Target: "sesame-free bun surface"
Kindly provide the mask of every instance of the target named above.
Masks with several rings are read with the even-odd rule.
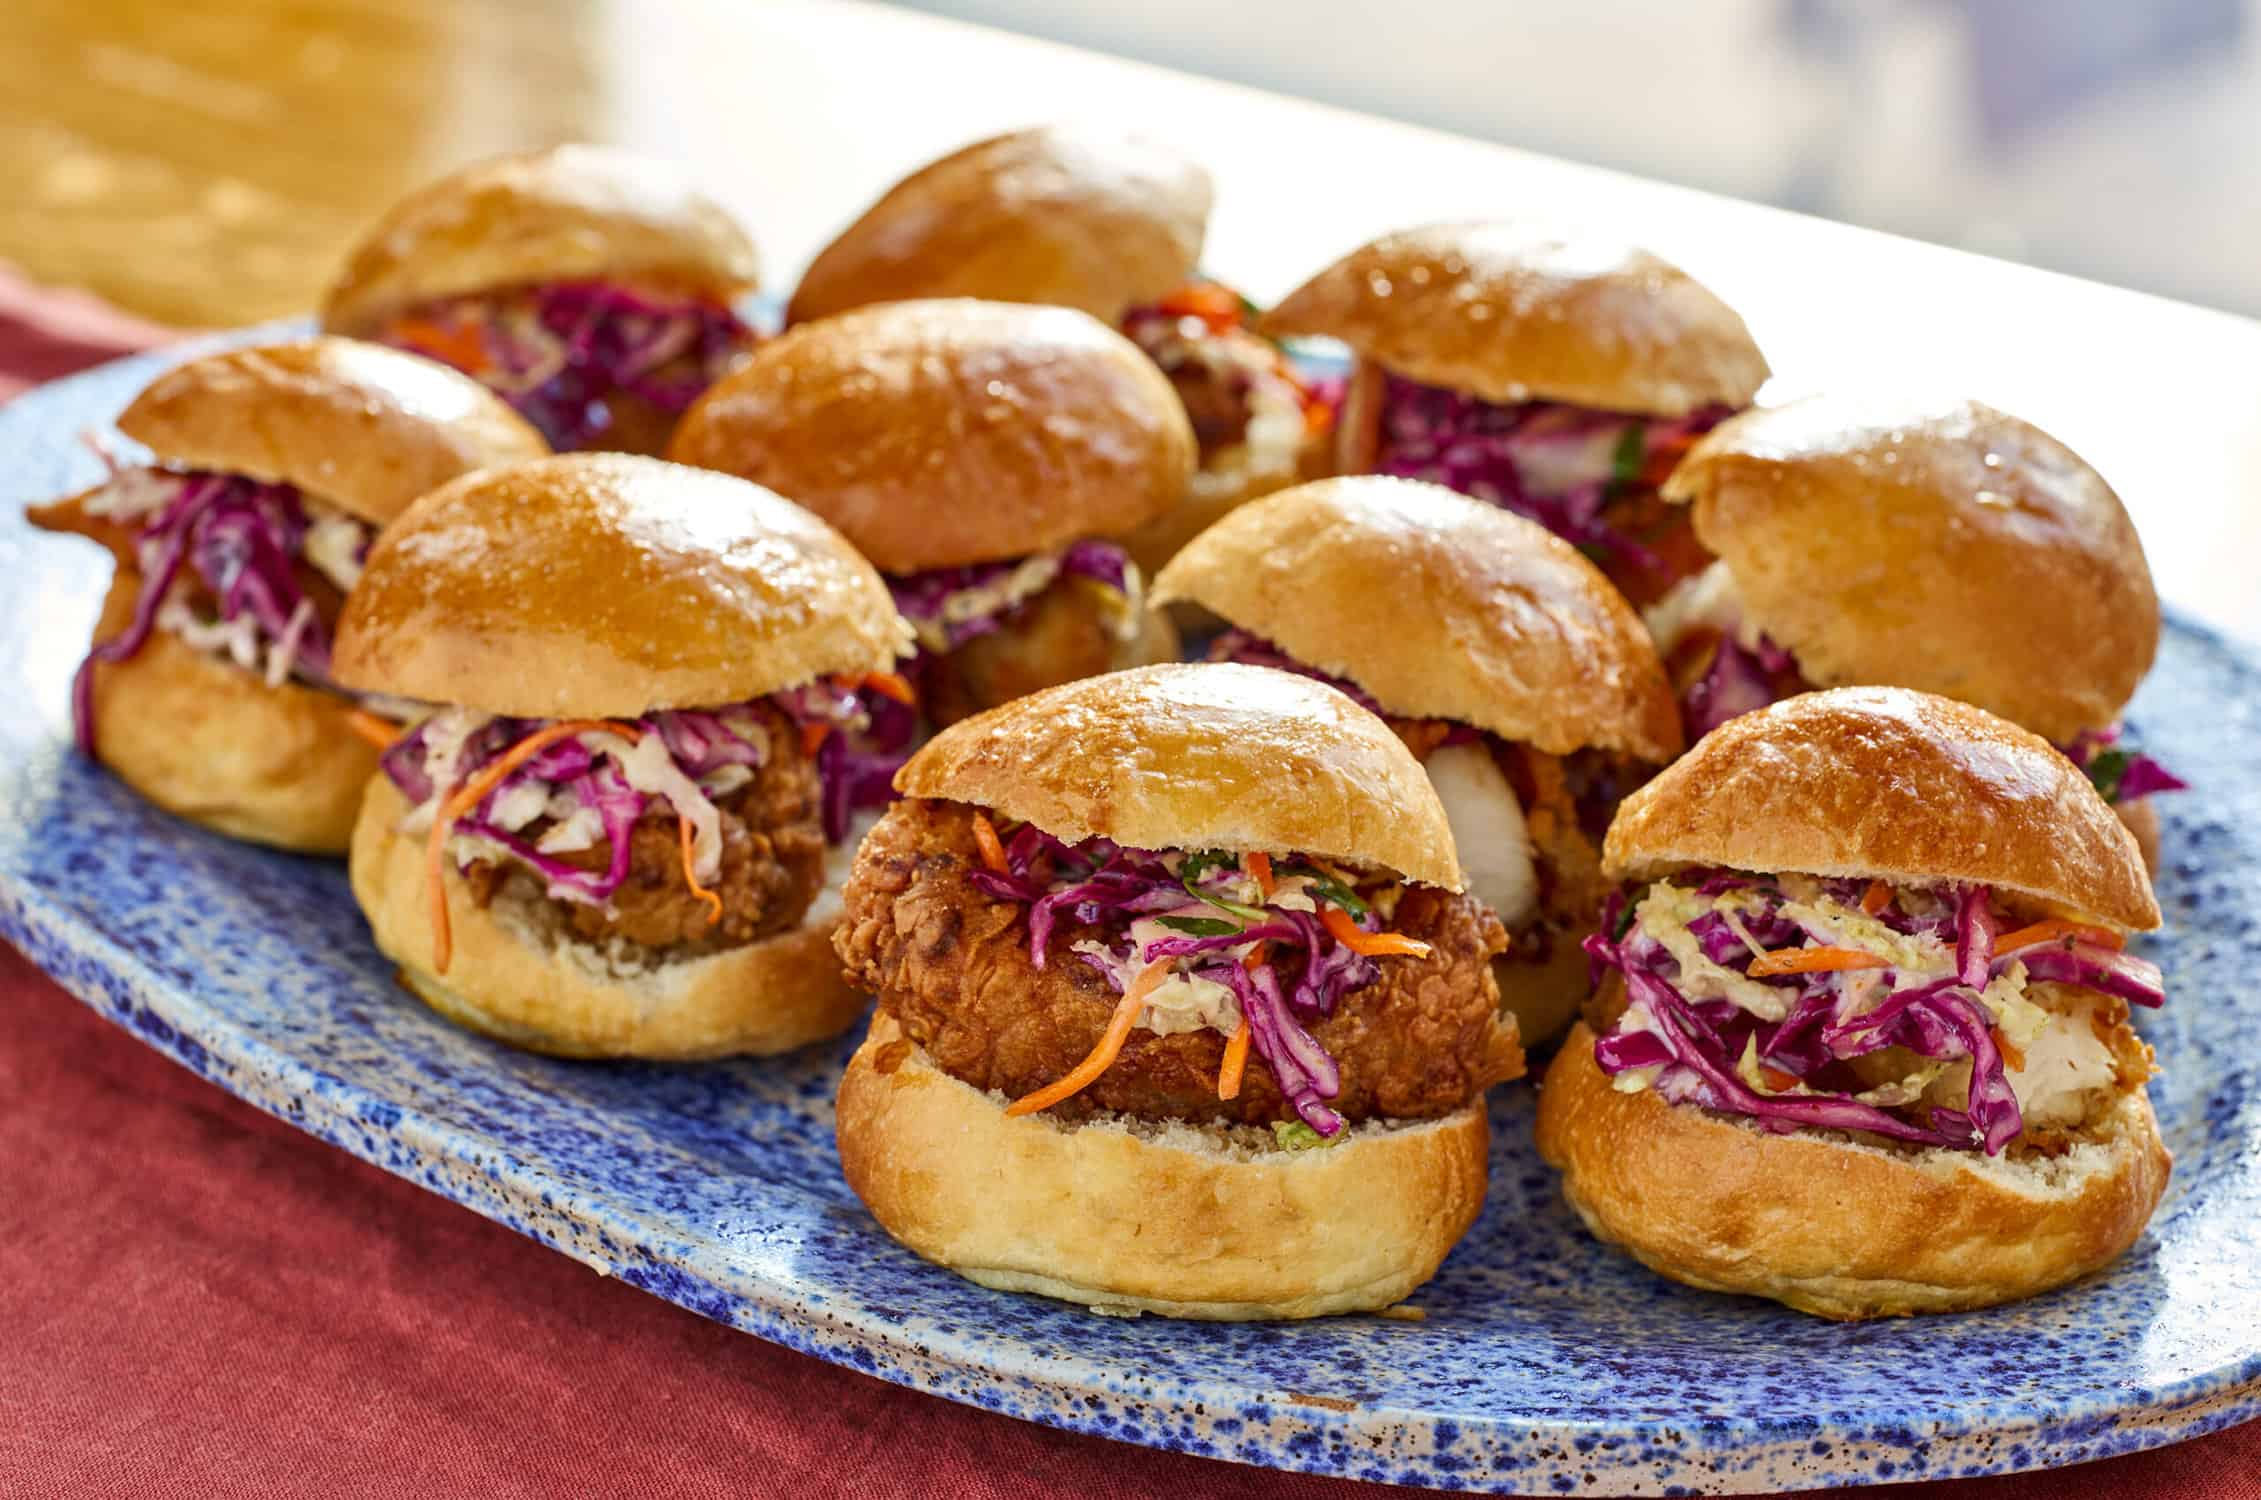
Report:
[[[1644,880],[1694,865],[1917,883],[1968,882],[2015,893],[2046,910],[2126,929],[2155,929],[2161,920],[2135,839],[2081,771],[2037,735],[1967,704],[1903,688],[1839,688],[1792,697],[1727,722],[1623,802],[1604,840],[1604,872],[1611,880]]]
[[[921,169],[892,188],[814,259],[792,297],[787,321],[801,323],[872,303],[934,297],[968,297],[1075,307],[1113,324],[1133,305],[1153,301],[1189,278],[1199,258],[1212,199],[1212,180],[1200,165],[1161,143],[1116,130],[1050,126],[1019,131],[969,145]]]
[[[1177,503],[1192,476],[1197,451],[1190,423],[1169,379],[1126,338],[1081,312],[965,299],[892,303],[793,328],[704,394],[679,426],[669,457],[764,483],[824,517],[884,572],[899,573],[1018,557],[1084,537],[1127,534]]]
[[[261,676],[189,647],[171,632],[157,628],[138,653],[122,662],[95,664],[93,695],[96,758],[147,800],[194,823],[237,838],[309,854],[344,854],[364,787],[376,767],[378,751],[354,732],[347,721],[353,705],[340,697],[289,681],[270,688]],[[123,568],[114,577],[94,634],[99,642],[125,630],[145,580]]]
[[[1322,1149],[1279,1150],[1252,1132],[1105,1119],[1069,1126],[1042,1114],[1007,1119],[1003,1096],[976,1091],[939,1068],[882,1013],[848,1065],[838,1092],[835,1127],[844,1175],[881,1226],[919,1255],[993,1289],[1038,1293],[1112,1311],[1219,1320],[1298,1318],[1385,1308],[1424,1284],[1474,1220],[1486,1190],[1488,1128],[1481,1100],[1442,1120],[1351,1127],[1347,1140]]]
[[[2119,499],[2099,474],[2062,443],[2030,424],[1974,401],[1816,397],[1733,417],[1699,441],[1666,483],[1665,498],[1690,502],[1696,536],[1730,570],[1748,620],[1794,654],[1805,677],[1819,684],[1886,682],[1962,698],[2061,742],[2114,721],[2153,661],[2160,632],[2159,606],[2141,543]]]
[[[729,704],[821,676],[889,669],[910,637],[878,575],[834,531],[800,508],[744,480],[619,454],[574,454],[468,476],[425,497],[381,535],[341,616],[333,658],[335,676],[351,688],[523,717],[632,716],[657,708]]]
[[[442,875],[454,947],[446,975],[435,974],[424,838],[395,831],[410,807],[382,773],[370,778],[351,841],[350,882],[380,951],[397,964],[403,982],[433,1008],[461,1025],[521,1048],[564,1057],[681,1060],[780,1053],[843,1032],[862,1014],[865,998],[848,988],[830,943],[830,919],[814,910],[802,927],[755,943],[694,957],[636,965],[614,964],[597,948],[578,941],[540,897],[526,898],[507,886],[488,907],[478,906],[451,859]]]
[[[1459,891],[1459,867],[1445,814],[1418,762],[1382,721],[1331,687],[1294,674],[1234,664],[1167,664],[1117,672],[1048,689],[950,726],[914,755],[895,777],[903,795],[961,802],[1002,812],[1073,844],[1098,835],[1137,848],[1305,852]]]
[[[1670,1104],[1650,1090],[1619,1093],[1594,1059],[1595,1033],[1581,1021],[1565,1040],[1541,1087],[1536,1137],[1541,1156],[1562,1171],[1565,1195],[1591,1231],[1668,1277],[1702,1288],[1768,1297],[1822,1317],[1849,1319],[1978,1308],[2040,1293],[2107,1265],[2138,1238],[2163,1192],[2172,1166],[2143,1089],[2132,1089],[2066,1153],[2058,1157],[1989,1158],[1971,1151],[1874,1146],[1828,1130],[1776,1134],[1696,1106]]]
[[[322,326],[329,331],[363,335],[406,307],[459,295],[539,283],[605,279],[729,300],[755,288],[759,277],[755,249],[734,219],[670,163],[603,146],[565,145],[475,163],[425,185],[401,200],[364,233],[323,301]]]
[[[187,361],[159,375],[116,419],[118,430],[170,465],[285,483],[381,526],[414,499],[472,469],[516,463],[548,454],[550,448],[535,429],[483,385],[438,363],[381,346],[340,338],[322,337],[222,351]]]
[[[1463,391],[1500,405],[1539,399],[1652,416],[1679,416],[1711,405],[1746,406],[1771,372],[1740,317],[1713,293],[1675,266],[1645,251],[1604,237],[1571,234],[1533,222],[1435,224],[1382,237],[1324,269],[1273,307],[1258,325],[1269,336],[1321,335],[1337,339],[1389,370],[1425,384]]]
[[[1356,683],[1396,716],[1454,719],[1559,756],[1592,745],[1664,763],[1683,748],[1677,705],[1646,628],[1616,589],[1575,549],[1522,517],[1424,482],[1370,476],[1320,480],[1245,503],[1187,545],[1153,582],[1152,603],[1190,602],[1275,643],[1303,663]]]

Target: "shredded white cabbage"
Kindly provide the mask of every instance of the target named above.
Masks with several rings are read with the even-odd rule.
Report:
[[[301,547],[301,555],[342,591],[350,592],[356,585],[362,572],[361,553],[374,531],[368,523],[309,497],[303,497],[311,522]]]

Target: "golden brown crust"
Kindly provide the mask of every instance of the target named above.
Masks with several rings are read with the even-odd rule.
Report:
[[[1875,1148],[1828,1131],[1774,1134],[1698,1107],[1669,1104],[1650,1091],[1618,1093],[1594,1059],[1594,1033],[1582,1022],[1571,1031],[1541,1086],[1536,1136],[1541,1156],[1562,1171],[1565,1195],[1596,1237],[1622,1245],[1651,1269],[1697,1287],[1769,1297],[1806,1312],[1843,1319],[1971,1309],[2038,1294],[2108,1264],[2139,1237],[2164,1189],[2172,1165],[2143,1090],[2134,1089],[2071,1151],[2058,1158],[1992,1159],[1961,1151]]]
[[[380,951],[400,965],[400,979],[433,1008],[464,1026],[518,1047],[564,1057],[678,1060],[779,1053],[839,1034],[855,1022],[866,1002],[846,985],[830,945],[830,920],[812,920],[794,931],[743,946],[625,974],[609,970],[598,951],[573,940],[533,902],[516,902],[508,889],[489,907],[479,906],[451,862],[443,877],[454,949],[446,975],[435,975],[423,839],[394,831],[409,807],[389,778],[372,776],[351,842],[350,882]]]
[[[756,288],[759,274],[755,250],[741,226],[670,163],[607,147],[566,145],[474,163],[425,185],[401,200],[364,233],[323,301],[322,326],[328,331],[367,335],[391,314],[418,303],[509,286],[600,278],[681,291],[727,301]]]
[[[1234,449],[1220,461],[1198,468],[1181,500],[1123,539],[1124,546],[1146,577],[1153,577],[1190,541],[1242,505],[1296,483],[1314,454],[1326,452],[1324,442],[1305,442],[1292,465],[1251,462],[1246,444]],[[1200,620],[1204,616],[1188,615],[1185,619]]]
[[[1622,804],[1604,842],[1604,872],[1612,880],[1645,880],[1689,865],[1881,879],[1899,883],[1971,882],[2019,893],[2046,909],[2130,929],[2155,929],[2161,918],[2134,839],[2079,769],[2036,735],[1965,703],[1897,688],[1839,688],[1792,697],[1724,724]]]
[[[309,854],[342,855],[348,846],[363,787],[376,767],[378,751],[354,732],[347,719],[353,705],[337,696],[291,682],[270,688],[261,677],[197,651],[161,628],[127,661],[96,665],[93,692],[97,757],[138,793],[176,815],[233,837]],[[139,574],[121,568],[113,580],[94,634],[99,642],[125,629],[144,583]]]
[[[1100,835],[1137,848],[1301,851],[1365,867],[1384,867],[1414,881],[1459,891],[1459,866],[1445,814],[1418,762],[1382,721],[1333,688],[1290,673],[1230,664],[1165,664],[1112,673],[1040,692],[953,725],[928,742],[896,775],[895,787],[908,796],[963,802],[1005,813],[1073,844]]]
[[[785,493],[839,528],[882,571],[902,573],[1023,556],[1083,537],[1127,534],[1178,502],[1193,473],[1197,445],[1170,381],[1126,338],[1079,312],[967,300],[896,302],[793,328],[707,392],[684,418],[669,453],[677,461],[739,475]]]
[[[1289,294],[1258,323],[1268,336],[1328,335],[1405,377],[1505,404],[1541,399],[1652,416],[1680,416],[1710,405],[1747,406],[1771,372],[1739,315],[1683,271],[1644,250],[1605,239],[1573,237],[1539,224],[1494,222],[1437,224],[1386,236],[1354,251]]]
[[[191,360],[162,373],[118,416],[116,427],[170,465],[287,483],[375,524],[388,522],[417,497],[475,468],[510,464],[547,455],[550,448],[535,429],[479,382],[421,357],[358,341],[324,337],[226,351]]]
[[[1974,401],[1815,397],[1734,417],[1698,441],[1662,490],[1667,499],[1692,503],[1696,535],[1731,571],[1748,620],[1793,653],[1805,678],[1818,684],[1886,683],[1934,692],[1976,704],[2059,742],[2114,721],[2153,662],[2160,630],[2159,606],[2140,540],[2120,501],[2096,470],[2040,429]]]
[[[1382,1128],[1358,1127],[1338,1146],[1298,1151],[1235,1144],[1221,1131],[1095,1122],[1068,1127],[1040,1114],[1008,1120],[1000,1097],[977,1092],[939,1069],[882,1014],[848,1065],[836,1103],[837,1139],[845,1177],[885,1230],[924,1257],[994,1289],[1038,1292],[1109,1310],[1209,1319],[1297,1318],[1388,1307],[1428,1280],[1477,1215],[1486,1188],[1488,1129],[1482,1101],[1440,1121]]]
[[[1593,745],[1664,763],[1683,746],[1677,703],[1644,625],[1616,589],[1575,549],[1522,517],[1426,483],[1369,476],[1307,483],[1244,505],[1188,545],[1156,578],[1150,598],[1158,606],[1185,599],[1276,643],[1300,661],[1356,683],[1396,716],[1451,719],[1560,756]]]
[[[332,662],[337,679],[355,689],[529,717],[637,715],[656,707],[695,707],[740,701],[825,675],[888,670],[910,637],[878,575],[829,526],[774,494],[729,477],[626,454],[573,454],[467,477],[427,496],[381,535],[341,616]]]
[[[794,325],[872,303],[936,297],[966,297],[1072,306],[1114,325],[1131,306],[1152,301],[1189,278],[1200,255],[1213,193],[1209,175],[1197,163],[1154,141],[1117,131],[1053,126],[1018,131],[970,145],[917,171],[891,189],[815,258],[792,297],[787,320]]]

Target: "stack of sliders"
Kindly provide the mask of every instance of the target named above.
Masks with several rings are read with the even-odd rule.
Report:
[[[1794,697],[1731,721],[1625,802],[1604,844],[1605,873],[1624,883],[1590,949],[1606,982],[1544,1078],[1536,1142],[1587,1225],[1665,1275],[1701,1287],[1770,1297],[1807,1312],[1843,1319],[1980,1307],[2045,1291],[2106,1264],[2135,1241],[2160,1198],[2171,1166],[2145,1094],[2152,1054],[2128,1025],[2129,1006],[2163,1002],[2158,968],[2124,950],[2126,935],[2160,919],[2134,840],[2079,770],[2040,738],[1964,703],[1900,689],[1841,688]]]
[[[1383,722],[1323,683],[1262,668],[1207,663],[1141,668],[1046,691],[944,730],[903,767],[901,793],[859,851],[836,944],[854,982],[876,994],[879,1009],[839,1088],[837,1137],[846,1178],[887,1231],[921,1255],[987,1286],[1044,1293],[1105,1309],[1218,1319],[1297,1317],[1387,1307],[1424,1282],[1474,1219],[1486,1186],[1485,1088],[1523,1072],[1512,1026],[1499,1020],[1491,962],[1506,943],[1497,917],[1464,894],[1446,817],[1416,763]]]
[[[323,300],[322,327],[422,354],[479,378],[540,428],[558,451],[595,448],[657,454],[682,411],[753,346],[756,337],[732,306],[757,286],[756,251],[740,226],[671,165],[610,148],[572,145],[476,163],[415,191],[366,231]]]
[[[1197,603],[1227,624],[1210,646],[1210,659],[1276,667],[1323,679],[1382,716],[1421,763],[1449,819],[1470,891],[1506,924],[1511,946],[1494,964],[1503,1002],[1528,1046],[1555,1040],[1589,990],[1583,948],[1606,894],[1598,846],[1621,797],[1682,750],[1676,711],[1664,673],[1637,615],[1587,559],[1531,521],[1427,483],[1369,476],[1315,481],[1248,503],[1193,540],[1155,580],[1154,604]]]
[[[789,320],[796,325],[881,301],[955,296],[1075,307],[1124,332],[1166,374],[1182,400],[1199,446],[1199,462],[1186,501],[1128,539],[1140,566],[1155,569],[1187,538],[1239,502],[1291,482],[1322,457],[1333,401],[1293,368],[1277,344],[1248,327],[1254,309],[1236,292],[1197,274],[1213,196],[1209,173],[1183,154],[1144,137],[1109,130],[1048,125],[977,142],[919,170],[892,188],[814,259],[791,300]]]
[[[891,669],[909,637],[876,573],[820,520],[746,482],[628,455],[571,455],[467,476],[422,498],[382,535],[340,622],[333,668],[342,683],[435,706],[382,757],[351,839],[351,883],[382,951],[399,964],[403,983],[444,1015],[515,1045],[567,1056],[675,1058],[774,1053],[843,1031],[861,1009],[828,945],[858,809],[886,798],[891,762],[870,745],[876,704],[906,691]]]
[[[2156,869],[2160,826],[2148,797],[2186,784],[2124,739],[2120,717],[2157,651],[2161,613],[2139,538],[2119,499],[2095,470],[2041,429],[1976,402],[1817,397],[1738,415],[1698,442],[1664,487],[1664,499],[1687,506],[1703,565],[1647,611],[1649,626],[1681,689],[1689,736],[1807,687],[1881,683],[1957,697],[2029,728],[2057,744],[2121,812]]]
[[[1685,525],[1655,490],[1693,439],[1752,400],[1770,372],[1740,317],[1700,283],[1651,253],[1607,239],[1514,222],[1431,225],[1377,239],[1316,274],[1259,320],[1260,330],[1277,337],[1321,335],[1346,343],[1358,358],[1335,426],[1335,473],[1378,473],[1430,480],[1522,514],[1584,550],[1637,605],[1651,601],[1685,574]]]
[[[148,464],[111,463],[108,479],[85,493],[29,510],[35,525],[89,536],[113,550],[118,564],[89,652],[74,680],[73,713],[78,745],[156,805],[224,834],[312,854],[344,853],[361,796],[399,707],[345,687],[333,671],[333,639],[343,599],[355,585],[375,532],[423,492],[481,466],[513,463],[547,453],[542,437],[479,384],[422,359],[350,340],[322,338],[238,349],[193,359],[159,376],[116,420],[118,431],[151,450]]]
[[[792,327],[710,392],[686,418],[670,450],[674,460],[742,476],[791,497],[828,521],[883,572],[920,645],[911,671],[928,714],[940,725],[1053,684],[1178,655],[1175,634],[1143,608],[1141,578],[1119,540],[1179,503],[1193,466],[1193,435],[1167,380],[1124,338],[1085,313],[1065,308],[946,299],[887,303]]]

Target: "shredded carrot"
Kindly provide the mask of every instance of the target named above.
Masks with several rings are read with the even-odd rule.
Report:
[[[859,686],[866,688],[905,706],[917,707],[917,694],[907,679],[900,673],[889,671],[867,673],[860,679]]]
[[[1307,400],[1303,410],[1305,436],[1310,439],[1320,436],[1331,430],[1336,418],[1336,411],[1332,405],[1314,396]]]
[[[1778,949],[1753,959],[1747,972],[1753,979],[1792,974],[1887,968],[1890,961],[1877,955],[1857,950],[1827,946],[1815,946],[1795,949]]]
[[[708,907],[707,925],[711,927],[719,922],[723,913],[723,904],[719,894],[701,885],[695,875],[693,857],[694,833],[690,819],[679,816],[679,840],[683,876],[690,894]]]
[[[1998,940],[1994,950],[1998,954],[2067,937],[2071,937],[2117,951],[2124,948],[2125,940],[2121,935],[2106,929],[2059,919],[2047,919],[2009,933]]]
[[[1276,887],[1269,855],[1261,852],[1250,852],[1243,857],[1244,868],[1254,879],[1263,898],[1269,901]]]
[[[433,929],[434,973],[446,974],[452,957],[452,939],[443,880],[445,845],[454,821],[477,805],[515,769],[551,743],[586,732],[616,733],[635,743],[643,732],[631,725],[602,720],[574,720],[557,722],[522,739],[445,799],[435,815],[426,850],[426,882]]]
[[[381,749],[389,748],[401,733],[404,726],[357,708],[347,711],[347,723],[356,734]]]
[[[802,752],[806,756],[814,756],[832,732],[834,726],[829,721],[813,719],[802,722],[801,727]]]
[[[1002,875],[1009,873],[1009,866],[1001,840],[991,820],[984,813],[976,812],[973,820],[975,837],[983,863],[992,872]]]
[[[1240,1089],[1251,1044],[1252,1028],[1244,1017],[1239,1026],[1229,1040],[1224,1051],[1217,1082],[1217,1096],[1221,1102],[1236,1098]]]
[[[1430,944],[1393,933],[1368,933],[1359,928],[1347,912],[1336,906],[1325,906],[1321,913],[1323,924],[1340,942],[1362,956],[1402,956],[1427,957],[1431,951]]]
[[[1860,900],[1860,908],[1863,913],[1872,917],[1881,913],[1890,905],[1892,898],[1890,887],[1881,879],[1871,881]]]
[[[1229,289],[1215,282],[1193,281],[1181,285],[1163,296],[1156,305],[1164,312],[1176,316],[1195,316],[1217,329],[1227,329],[1238,325],[1244,312],[1239,297]]]
[[[1146,998],[1168,976],[1171,960],[1161,959],[1147,965],[1127,988],[1100,1040],[1082,1062],[1056,1082],[1013,1101],[1004,1112],[1010,1118],[1044,1110],[1075,1095],[1102,1075],[1118,1056]]]
[[[2023,1072],[2027,1063],[2022,1049],[1998,1031],[1992,1036],[1997,1049],[2010,1069]]]
[[[1770,1091],[1779,1093],[1790,1091],[1798,1085],[1799,1081],[1795,1075],[1762,1063],[1756,1068],[1760,1078]]]
[[[462,324],[448,325],[421,318],[402,318],[393,324],[389,333],[393,339],[409,344],[416,352],[426,354],[467,373],[477,374],[487,368],[490,362],[484,342],[476,328]]]

